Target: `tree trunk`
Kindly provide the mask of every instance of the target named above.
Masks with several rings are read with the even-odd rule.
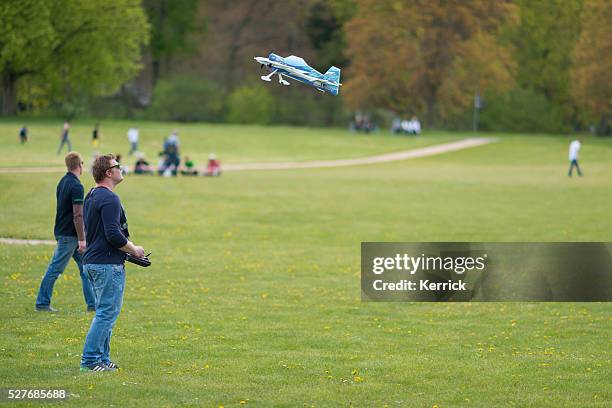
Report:
[[[2,76],[2,116],[11,116],[16,115],[17,111],[16,90],[16,83],[18,76],[13,74],[12,72],[4,72]]]
[[[124,83],[121,87],[121,92],[120,92],[122,100],[126,109],[126,112],[128,119],[133,119],[133,102],[130,93]]]
[[[607,112],[603,112],[600,116],[600,120],[596,130],[597,135],[602,136],[609,136],[612,132],[612,126],[611,124],[612,120],[612,115],[608,114]]]
[[[152,57],[152,81],[153,89],[159,78],[160,74],[160,61],[154,57]]]
[[[161,74],[161,61],[163,53],[164,52],[159,50],[161,49],[155,48],[152,51],[152,74],[153,86],[154,88]],[[164,1],[161,1],[159,13],[157,21],[157,30],[159,34],[160,38],[163,38],[165,30],[166,10]]]

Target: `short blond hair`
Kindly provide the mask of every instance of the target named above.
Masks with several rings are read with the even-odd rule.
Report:
[[[82,161],[81,155],[77,152],[70,152],[66,154],[65,159],[65,163],[68,170],[71,171],[75,170],[81,165]]]

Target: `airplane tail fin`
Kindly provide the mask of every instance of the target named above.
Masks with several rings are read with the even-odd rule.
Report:
[[[328,80],[335,82],[340,83],[340,78],[341,70],[335,66],[331,66],[324,75]],[[334,95],[338,95],[339,89],[339,85],[327,85],[326,87],[329,92]]]

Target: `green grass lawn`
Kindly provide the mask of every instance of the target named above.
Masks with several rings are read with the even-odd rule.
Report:
[[[53,305],[62,312],[55,315],[35,313],[33,307],[40,280],[53,251],[53,246],[0,246],[0,317],[0,387],[66,388],[78,396],[63,405],[78,406],[330,406],[414,406],[418,407],[493,406],[610,407],[610,370],[611,308],[607,303],[362,303],[360,293],[360,242],[370,241],[612,241],[612,139],[585,138],[581,158],[585,178],[566,178],[568,137],[500,135],[498,143],[448,154],[388,164],[339,168],[226,173],[218,179],[130,176],[116,189],[126,208],[133,240],[152,252],[153,265],[145,270],[128,264],[124,306],[113,334],[112,356],[124,369],[117,373],[90,374],[77,372],[83,343],[92,316],[86,314],[76,267],[72,263],[56,284]],[[455,140],[469,134],[437,133],[416,139],[387,136],[355,136],[341,130],[182,125],[146,123],[140,127],[144,149],[150,156],[159,151],[163,137],[177,126],[184,150],[202,162],[211,150],[225,162],[238,162],[357,157]],[[55,186],[60,174],[0,174],[0,237],[52,239]],[[17,142],[18,121],[0,121],[0,138],[3,148],[0,167],[62,165],[55,155],[60,124],[40,121],[32,125],[32,142],[22,147]],[[103,123],[103,148],[126,153],[128,122]],[[76,123],[73,139],[76,150],[91,154],[89,123]],[[82,175],[86,189],[94,185],[89,174]]]

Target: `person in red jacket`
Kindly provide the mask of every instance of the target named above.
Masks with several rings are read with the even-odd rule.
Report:
[[[216,156],[213,152],[209,155],[207,167],[205,174],[205,176],[220,176],[221,172],[220,163],[216,158]]]

